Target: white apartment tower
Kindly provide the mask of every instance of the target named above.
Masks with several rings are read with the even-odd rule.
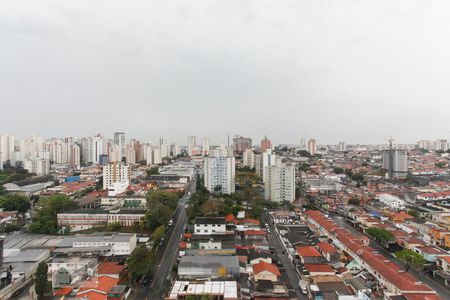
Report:
[[[255,154],[252,149],[246,149],[243,153],[243,165],[248,167],[251,168],[255,168]]]
[[[7,134],[1,134],[0,137],[0,154],[1,156],[0,161],[3,163],[12,159],[12,157],[14,150],[14,145],[15,141],[14,136]]]
[[[218,153],[214,153],[213,157],[206,157],[204,163],[204,185],[210,192],[214,192],[218,187],[220,192],[224,194],[231,194],[235,192],[235,158],[227,156],[222,156]]]
[[[202,154],[204,155],[208,155],[210,151],[210,139],[208,137],[204,137],[202,140]]]
[[[126,158],[126,140],[125,133],[123,132],[118,132],[114,133],[114,144],[119,147],[119,152],[120,160],[122,160],[124,158]]]
[[[295,199],[295,166],[291,165],[272,165],[266,167],[265,195],[265,199],[276,202],[293,202]]]
[[[388,150],[383,150],[383,154],[382,158],[383,162],[383,168],[389,171],[389,175],[393,178],[402,178],[406,177],[408,169],[408,161],[407,150],[403,149],[390,149],[392,150],[386,149]]]
[[[277,157],[276,154],[272,154],[272,150],[270,149],[269,149],[264,153],[262,155],[262,163],[261,168],[262,166],[262,172],[263,182],[265,182],[267,177],[267,171],[266,167],[276,165],[277,161]]]
[[[35,173],[35,174],[40,176],[44,176],[48,175],[49,171],[50,163],[49,159],[45,158],[38,157],[35,157],[27,159],[24,162],[24,169],[28,170],[29,173]]]
[[[116,163],[111,163],[104,165],[103,170],[103,189],[108,189],[108,195],[113,196],[125,192],[130,184],[130,167],[124,163],[118,162],[114,162]]]

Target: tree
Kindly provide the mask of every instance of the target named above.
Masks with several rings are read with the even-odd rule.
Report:
[[[335,174],[342,174],[344,173],[344,169],[340,167],[335,167],[333,170]]]
[[[311,157],[311,155],[308,151],[304,150],[301,150],[297,151],[297,154],[302,157]]]
[[[158,203],[163,204],[168,207],[172,209],[176,209],[180,197],[177,193],[171,192],[167,192],[162,190],[158,190],[158,191],[151,192],[147,194],[147,199],[149,202],[153,201],[157,201]]]
[[[22,214],[26,212],[30,207],[30,202],[28,198],[24,196],[13,194],[6,194],[8,195],[0,196],[0,207],[4,209],[6,211],[17,211]]]
[[[43,262],[39,263],[37,270],[35,274],[35,289],[37,296],[39,300],[50,299],[51,299],[52,286],[50,281],[48,281],[48,268],[47,263],[43,261]]]
[[[159,173],[159,168],[157,167],[153,167],[151,168],[146,170],[147,176],[156,175],[160,174]]]
[[[129,257],[127,261],[128,270],[130,275],[130,280],[131,284],[136,283],[138,279],[144,276],[148,275],[150,268],[154,262],[155,257],[154,252],[150,252],[145,245],[139,245],[133,252]]]
[[[356,197],[352,197],[348,202],[349,206],[350,204],[352,205],[359,206],[360,204],[360,200],[357,198]]]
[[[373,227],[369,227],[371,228],[366,229],[366,233],[373,238],[380,244],[385,247],[387,246],[389,242],[395,241],[395,238],[393,234],[385,229],[381,228]]]
[[[37,210],[34,218],[32,222],[29,227],[29,231],[32,233],[47,234],[58,234],[57,221],[57,214],[64,211],[71,210],[77,207],[75,203],[66,196],[64,195],[53,195],[45,199],[41,199],[38,204],[43,207]]]
[[[414,209],[411,209],[407,211],[407,213],[415,218],[420,218],[420,215],[418,211]]]
[[[412,250],[406,249],[405,249],[395,253],[395,256],[400,260],[406,264],[405,268],[408,272],[410,266],[417,270],[421,270],[426,262],[425,258],[421,255]]]
[[[155,230],[151,235],[152,240],[155,241],[155,244],[159,243],[159,242],[165,235],[165,229],[164,225],[160,225],[160,226],[155,229]]]

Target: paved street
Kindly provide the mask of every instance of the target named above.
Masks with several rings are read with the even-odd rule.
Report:
[[[178,247],[184,227],[187,223],[187,217],[185,209],[185,205],[188,203],[190,196],[195,192],[196,184],[196,178],[191,183],[189,190],[190,194],[186,192],[183,198],[181,198],[174,215],[174,224],[169,228],[165,238],[164,244],[157,250],[156,257],[156,261],[159,262],[155,271],[153,279],[149,286],[143,287],[137,290],[132,294],[130,299],[140,299],[138,300],[147,299],[152,300],[157,299],[161,299],[162,297],[160,288],[163,286],[164,282],[170,273],[171,268],[177,257]]]
[[[269,245],[275,249],[288,277],[290,284],[295,291],[298,299],[308,299],[308,297],[302,294],[299,287],[299,278],[293,264],[285,252],[283,255],[284,249],[279,238],[276,233],[274,226],[265,213],[262,218],[264,223],[268,223],[269,225],[270,232],[268,235],[268,239]]]
[[[428,273],[419,272],[410,267],[408,272],[426,284],[437,292],[444,299],[449,299],[450,289],[440,284],[430,277]],[[403,268],[404,268],[404,264],[394,256],[388,251],[375,242],[370,239],[370,246],[387,257],[392,261]],[[357,234],[357,233],[361,234],[361,232],[351,226],[347,223],[343,217],[334,215],[329,215],[337,224],[353,233]]]

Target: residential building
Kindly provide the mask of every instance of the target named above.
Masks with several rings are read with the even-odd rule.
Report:
[[[317,151],[317,143],[315,139],[310,139],[308,142],[308,150],[307,148],[308,152],[312,155],[315,155]]]
[[[120,157],[119,161],[120,161],[124,158],[126,158],[126,137],[124,132],[115,132],[114,135],[114,145],[118,146],[119,152],[119,157]]]
[[[252,266],[255,281],[266,280],[268,280],[272,282],[277,282],[279,277],[281,276],[281,274],[277,266],[263,261],[260,262]]]
[[[378,194],[376,198],[382,203],[394,210],[404,210],[406,205],[406,202],[403,200],[397,197],[390,194]]]
[[[262,172],[263,182],[265,182],[267,177],[267,167],[276,165],[277,163],[277,158],[276,154],[272,154],[272,150],[268,149],[267,151],[262,154]]]
[[[434,142],[434,149],[437,151],[444,151],[444,152],[448,150],[449,149],[448,145],[448,141],[444,139],[439,139]]]
[[[11,160],[14,149],[15,140],[14,136],[7,134],[1,134],[0,137],[0,162],[4,163]]]
[[[226,231],[226,223],[225,218],[221,217],[198,217],[195,219],[194,228],[194,233],[197,235],[205,235],[224,234]]]
[[[261,153],[263,153],[267,151],[265,150],[272,149],[272,144],[270,139],[268,139],[265,135],[265,137],[262,141],[261,139],[260,147]]]
[[[233,150],[235,154],[242,155],[245,150],[247,149],[251,149],[252,145],[252,141],[251,138],[246,138],[237,135],[234,139],[233,137]]]
[[[279,202],[293,202],[295,199],[295,166],[291,165],[272,165],[266,167],[265,193],[265,199],[270,201]]]
[[[40,176],[44,176],[48,175],[49,171],[50,164],[50,160],[46,158],[36,157],[31,157],[33,158],[26,159],[24,162],[24,169],[28,170],[29,173],[35,173],[35,174]]]
[[[255,166],[255,154],[252,149],[246,149],[243,154],[243,166],[246,166],[253,169]]]
[[[383,168],[388,171],[391,178],[402,178],[406,177],[408,170],[408,157],[406,149],[387,149],[383,150],[382,157],[383,164]]]
[[[339,141],[338,148],[337,150],[342,152],[345,151],[346,151],[346,143],[341,141],[340,143]]]
[[[113,196],[125,192],[130,184],[130,167],[124,163],[118,162],[113,162],[115,163],[110,163],[103,166],[103,189],[108,190],[108,195]]]
[[[218,155],[220,154],[215,153],[215,155],[211,157],[206,157],[204,161],[204,184],[207,189],[211,192],[219,191],[224,194],[231,194],[235,192],[235,157],[225,157]]]
[[[188,136],[188,154],[191,155],[192,155],[192,154],[195,149],[197,145],[196,140],[196,136]]]
[[[204,137],[202,141],[202,154],[204,155],[208,155],[210,151],[210,139],[208,137]]]

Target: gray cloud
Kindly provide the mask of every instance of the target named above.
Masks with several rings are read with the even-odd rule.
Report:
[[[210,136],[214,143],[225,142],[227,132],[238,133],[258,139],[266,134],[276,142],[295,143],[302,137],[316,137],[321,143],[334,143],[340,140],[357,143],[381,143],[390,134],[402,142],[413,142],[419,138],[448,138],[449,85],[450,73],[450,21],[447,16],[450,6],[449,1],[330,1],[126,1],[32,1],[0,1],[0,100],[2,115],[0,119],[0,130],[22,136],[37,133],[47,136],[90,135],[99,132],[109,135],[116,130],[125,130],[129,136],[152,139],[162,134],[175,142],[186,143],[186,135]]]

